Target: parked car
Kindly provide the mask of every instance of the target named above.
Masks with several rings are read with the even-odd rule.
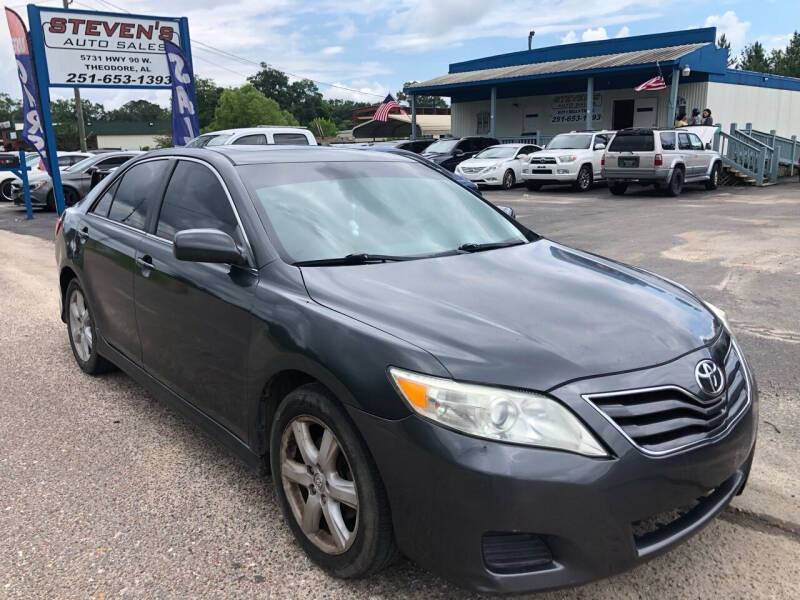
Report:
[[[458,164],[474,156],[479,152],[490,146],[498,145],[499,141],[494,138],[482,136],[471,136],[460,138],[441,138],[426,148],[422,155],[440,165],[450,171],[454,171]]]
[[[459,174],[448,171],[436,163],[414,152],[403,149],[390,145],[376,145],[372,146],[360,146],[356,149],[363,150],[369,150],[381,152],[389,152],[394,154],[407,156],[416,161],[431,167],[442,173],[478,194],[480,194],[480,190],[477,184]]]
[[[318,145],[314,136],[306,127],[282,126],[258,126],[258,127],[221,130],[200,135],[189,142],[186,146],[195,148],[222,145]]]
[[[614,135],[614,131],[584,131],[558,134],[548,143],[545,149],[531,157],[529,165],[523,166],[522,176],[527,188],[532,191],[539,190],[543,185],[554,184],[569,184],[577,191],[584,192],[590,190],[594,184],[602,179],[601,162],[603,152]]]
[[[65,169],[61,173],[62,186],[65,206],[69,207],[77,203],[91,188],[92,174],[96,169],[106,169],[119,166],[142,152],[136,151],[126,152],[114,152],[91,155]],[[55,210],[55,202],[51,177],[44,171],[29,177],[31,206]],[[12,185],[12,197],[15,204],[24,205],[24,192],[21,181],[17,180]]]
[[[5,172],[0,172],[0,199],[14,201],[14,194],[15,184],[18,184],[17,189],[21,190],[21,179],[12,173],[7,171]],[[28,153],[26,156],[27,165],[30,169],[27,173],[29,180],[34,179],[39,180],[42,174],[50,178],[38,153]],[[91,154],[79,152],[63,152],[61,151],[57,153],[60,170],[61,171],[92,155]]]
[[[709,191],[717,188],[722,167],[722,161],[719,153],[711,149],[710,143],[704,144],[696,132],[677,129],[656,130],[652,129],[625,129],[618,132],[604,156],[603,176],[608,180],[611,194],[623,195],[632,182],[663,189],[668,196],[679,196],[685,183],[703,183]]]
[[[423,152],[430,145],[436,141],[430,137],[425,139],[409,140],[394,140],[374,142],[362,144],[358,147],[380,148],[389,147],[412,152],[419,154]],[[334,146],[341,147],[349,147],[345,144],[334,144]]]
[[[464,161],[456,167],[455,173],[464,177],[480,185],[499,185],[504,189],[510,189],[522,180],[522,174],[523,162],[526,166],[531,154],[541,151],[541,146],[529,144],[501,144],[486,148],[470,159]]]
[[[158,150],[131,160],[106,179],[58,220],[55,242],[61,311],[76,364],[91,375],[119,366],[154,395],[206,429],[254,466],[267,464],[286,523],[311,558],[337,577],[356,577],[374,573],[391,563],[400,553],[466,587],[485,592],[518,592],[580,583],[628,569],[680,543],[710,522],[744,487],[751,466],[757,426],[757,390],[746,361],[722,313],[681,286],[656,275],[543,238],[444,175],[404,155],[332,149],[223,147]]]
[[[5,201],[12,201],[12,183],[17,177],[10,171],[0,171],[0,200]],[[33,169],[39,162],[39,155],[36,153],[26,153],[25,157],[26,165],[29,168]],[[3,155],[18,160],[18,153],[14,152],[15,153],[4,153]]]

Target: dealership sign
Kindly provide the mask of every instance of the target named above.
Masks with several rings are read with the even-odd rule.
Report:
[[[575,93],[573,94],[564,94],[553,97],[551,119],[551,123],[565,123],[582,122],[586,120],[586,107],[587,93]],[[602,118],[602,94],[596,93],[593,96],[593,121],[600,121]]]
[[[165,56],[164,39],[181,46],[181,20],[105,13],[40,9],[41,31],[51,86],[72,87],[131,87],[170,88],[171,80]]]

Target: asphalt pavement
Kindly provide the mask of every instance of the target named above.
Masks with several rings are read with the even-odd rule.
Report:
[[[371,579],[347,582],[332,578],[309,562],[282,520],[270,480],[249,469],[193,425],[160,404],[124,374],[88,377],[75,365],[58,312],[57,278],[52,243],[55,215],[38,212],[26,222],[24,210],[0,204],[0,586],[0,598],[204,598],[451,599],[478,598],[406,561]],[[521,222],[549,238],[650,269],[685,284],[706,299],[725,309],[756,375],[761,393],[760,428],[756,457],[748,488],[723,514],[687,543],[625,574],[581,587],[535,595],[538,599],[711,598],[796,598],[800,587],[800,484],[797,476],[800,446],[800,184],[793,182],[769,188],[724,188],[712,193],[691,189],[675,200],[644,191],[616,198],[603,188],[581,195],[565,189],[486,191],[489,200],[514,207]]]

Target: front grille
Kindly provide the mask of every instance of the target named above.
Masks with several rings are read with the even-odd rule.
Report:
[[[556,164],[556,159],[553,157],[535,157],[530,159],[530,164]]]
[[[654,388],[585,395],[584,397],[607,416],[624,434],[629,440],[645,452],[653,454],[665,454],[682,448],[700,443],[726,430],[739,416],[748,403],[748,390],[741,360],[735,347],[725,335],[727,349],[722,360],[726,376],[726,386],[722,393],[712,398],[701,398],[677,386],[662,386]],[[717,349],[713,349],[711,354],[720,353]]]
[[[483,167],[462,167],[462,172],[472,174],[481,172],[485,168]]]
[[[541,570],[551,567],[553,563],[553,557],[545,541],[538,535],[528,533],[492,532],[484,534],[482,538],[482,548],[484,561],[488,569],[493,572],[503,574],[521,573]]]

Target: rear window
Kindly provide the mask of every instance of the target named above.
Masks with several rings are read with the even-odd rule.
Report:
[[[275,133],[273,136],[274,144],[279,145],[309,145],[308,139],[305,134],[295,133]]]
[[[654,150],[654,137],[652,133],[641,133],[643,134],[617,135],[612,142],[609,150],[613,152],[645,152]]]

